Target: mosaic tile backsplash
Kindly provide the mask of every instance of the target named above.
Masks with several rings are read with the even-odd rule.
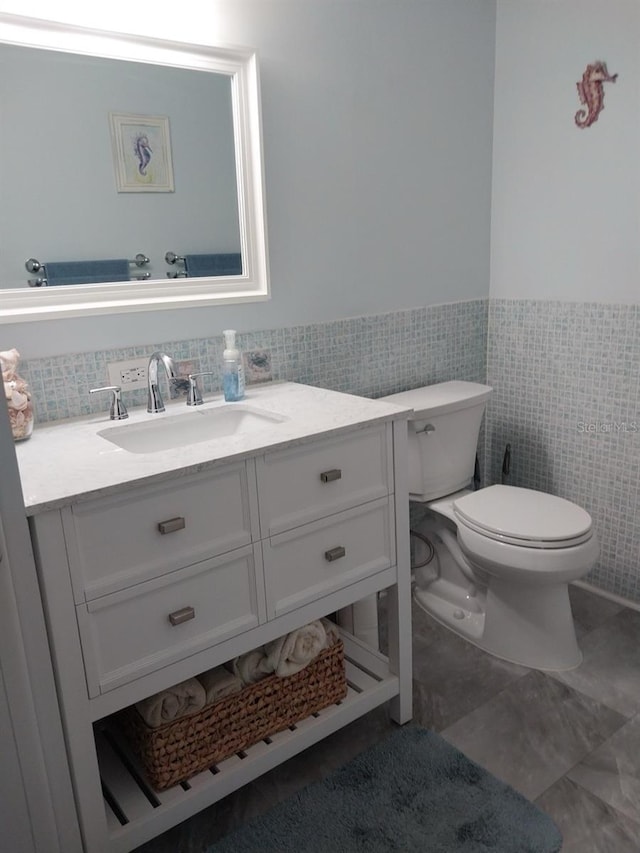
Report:
[[[269,369],[274,380],[287,380],[370,397],[377,397],[425,384],[456,378],[482,381],[485,373],[486,355],[487,300],[474,300],[330,322],[240,334],[237,339],[239,348],[245,352],[259,353],[270,358]],[[178,362],[189,362],[192,372],[213,371],[214,377],[204,377],[204,397],[221,394],[223,338],[217,331],[213,337],[183,341],[160,341],[152,345],[21,361],[22,374],[32,387],[37,423],[108,411],[108,396],[89,395],[89,389],[109,384],[107,370],[108,363],[149,355],[159,348]],[[127,407],[146,405],[146,391],[122,392]]]
[[[569,499],[586,508],[593,517],[601,545],[601,560],[585,580],[629,600],[640,601],[640,305],[491,300],[489,310],[487,381],[495,389],[486,415],[485,448],[489,481],[500,482],[505,444],[511,444],[511,468],[507,483],[547,491]]]

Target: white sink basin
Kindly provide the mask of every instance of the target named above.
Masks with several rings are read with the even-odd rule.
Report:
[[[102,438],[131,453],[152,453],[169,450],[219,438],[251,432],[288,420],[288,418],[256,408],[240,404],[204,409],[197,409],[173,415],[149,415],[147,420],[136,423],[128,423],[118,426],[105,428],[96,434]]]

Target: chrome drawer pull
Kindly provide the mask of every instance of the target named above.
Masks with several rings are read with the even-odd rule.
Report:
[[[161,534],[167,534],[184,529],[186,526],[185,517],[177,517],[158,523],[158,529]]]
[[[330,562],[343,558],[346,554],[346,549],[342,546],[338,546],[328,550],[324,552],[325,559]]]
[[[195,608],[188,606],[169,614],[168,618],[172,626],[175,626],[191,620],[191,619],[195,618]]]
[[[331,469],[321,473],[320,478],[323,483],[326,483],[341,479],[342,475],[341,469]]]

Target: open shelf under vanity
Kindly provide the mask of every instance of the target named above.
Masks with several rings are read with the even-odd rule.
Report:
[[[110,725],[109,718],[96,724],[96,744],[110,840],[110,852],[125,853],[206,807],[398,694],[398,677],[390,673],[387,659],[342,630],[341,635],[345,648],[345,667],[348,690],[345,698],[281,732],[272,735],[189,779],[162,792],[157,792],[146,782],[144,770],[115,726]]]

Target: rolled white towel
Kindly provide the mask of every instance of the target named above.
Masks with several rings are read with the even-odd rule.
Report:
[[[263,646],[268,666],[280,677],[285,677],[300,671],[312,661],[325,647],[327,639],[325,628],[319,619]]]
[[[328,648],[334,645],[340,638],[340,634],[338,626],[333,622],[327,618],[322,618],[321,621],[326,633],[326,641],[325,648]]]
[[[267,661],[263,647],[259,647],[236,658],[232,662],[232,669],[234,674],[239,677],[244,685],[252,684],[262,679],[273,672]]]
[[[195,678],[191,678],[136,703],[135,707],[148,725],[154,728],[188,715],[195,713],[203,708],[206,702],[205,687]]]
[[[207,705],[240,691],[244,685],[240,677],[227,669],[223,666],[218,666],[197,676],[199,682],[201,683],[205,690]]]

